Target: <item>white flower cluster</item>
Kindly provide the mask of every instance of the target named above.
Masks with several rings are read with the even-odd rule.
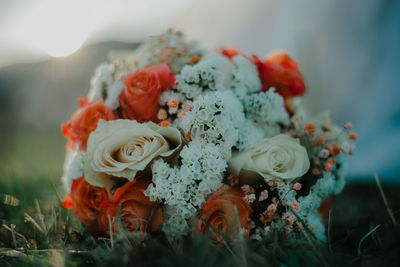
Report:
[[[239,140],[239,133],[245,121],[245,117],[242,108],[241,104],[231,91],[226,91],[222,92],[212,92],[203,96],[199,96],[193,103],[193,109],[187,113],[187,115],[183,117],[181,126],[185,133],[190,131],[192,139],[205,144],[212,144],[219,145],[226,160],[231,158],[232,149]]]
[[[180,120],[175,119],[172,124],[181,129],[184,134],[190,133],[190,143],[181,152],[181,163],[176,166],[171,166],[163,161],[157,161],[152,165],[154,185],[150,186],[146,193],[154,200],[162,201],[167,205],[163,230],[169,233],[184,233],[188,228],[188,220],[204,202],[207,196],[214,192],[221,184],[223,172],[232,156],[232,149],[241,151],[257,143],[264,137],[281,132],[280,124],[285,125],[289,124],[289,119],[282,97],[271,90],[267,92],[260,92],[261,84],[256,67],[250,60],[242,56],[236,56],[230,60],[219,53],[208,53],[195,65],[185,65],[180,73],[176,75],[177,83],[175,90],[163,92],[158,103],[165,107],[170,99],[175,99],[180,103],[190,102],[193,106]],[[210,155],[210,151],[214,151],[214,155]],[[210,184],[207,180],[216,182]],[[210,159],[207,163],[204,159]],[[179,109],[176,113],[183,111]],[[215,177],[210,179],[205,177]]]
[[[119,97],[124,87],[123,81],[114,79],[115,69],[114,64],[102,63],[97,68],[94,75],[91,80],[90,84],[91,86],[87,97],[89,101],[102,100],[104,101],[106,106],[113,110],[119,108]]]
[[[318,213],[318,208],[325,199],[332,193],[338,194],[343,188],[343,179],[337,179],[337,175],[331,172],[324,172],[322,178],[318,179],[315,184],[311,187],[308,195],[300,197],[296,200],[296,191],[292,189],[293,184],[282,182],[277,184],[277,189],[280,201],[285,206],[290,208],[292,202],[297,201],[299,205],[298,211],[288,210],[288,214],[295,212],[298,217],[308,226],[313,234],[317,239],[325,241],[326,240],[324,223]]]
[[[304,221],[309,228],[313,234],[317,239],[326,242],[325,229],[324,223],[323,223],[321,218],[317,212],[313,212],[309,214],[308,215]]]
[[[175,91],[169,90],[164,92],[163,92],[160,97],[159,100],[160,105],[164,106],[167,105],[168,100],[172,98],[176,98],[180,103],[184,102],[186,99],[183,94],[180,93]]]
[[[232,72],[235,66],[225,57],[218,53],[209,53],[197,64],[193,66],[187,65],[183,68],[181,74],[177,76],[178,85],[177,90],[183,94],[189,99],[193,99],[201,94],[205,91],[221,91],[229,89],[232,78]]]
[[[336,195],[342,192],[346,182],[347,168],[346,155],[342,154],[339,154],[337,158],[337,162],[340,167],[336,169],[334,173],[336,177],[336,182],[333,191],[334,194]]]
[[[245,149],[252,145],[254,145],[258,143],[264,136],[265,135],[263,129],[253,122],[253,121],[249,120],[245,120],[239,131],[238,142],[237,140],[236,148],[240,151]]]
[[[105,101],[105,105],[109,107],[109,108],[113,110],[117,109],[120,105],[119,101],[120,93],[121,95],[123,88],[124,90],[124,85],[122,81],[118,81],[113,82],[108,89],[108,93],[107,97]]]
[[[319,215],[317,210],[320,205],[334,190],[336,182],[334,174],[330,172],[324,172],[322,178],[318,179],[316,183],[312,186],[308,195],[304,197],[301,197],[297,200],[300,204],[300,209],[298,213],[299,217],[309,226],[313,228],[313,233],[318,239],[322,240],[326,240],[325,234],[325,228]]]
[[[236,67],[232,70],[233,78],[231,84],[232,89],[236,95],[240,100],[244,101],[247,95],[251,93],[255,93],[261,90],[261,84],[256,67],[251,61],[246,58],[242,56],[235,56],[232,60]]]
[[[163,227],[164,231],[178,234],[182,234],[189,229],[186,220],[193,216],[209,194],[215,192],[222,184],[222,174],[228,165],[223,158],[220,147],[210,144],[204,144],[197,142],[191,142],[180,151],[181,163],[179,167],[174,167],[162,160],[155,161],[152,166],[153,178],[154,185],[150,185],[144,194],[149,196],[152,201],[163,201],[168,207],[168,214]]]
[[[278,94],[272,88],[266,92],[261,92],[257,94],[253,94],[245,99],[245,112],[247,117],[260,125],[262,125],[267,132],[269,132],[273,129],[277,129],[279,134],[280,128],[278,124],[288,125],[290,122],[288,114],[285,109],[283,98]],[[272,135],[276,135],[278,133],[273,133]]]
[[[63,169],[63,175],[61,179],[67,192],[70,192],[72,183],[73,180],[79,178],[83,176],[82,164],[82,160],[83,152],[76,149],[74,150],[67,150],[64,162]]]
[[[173,241],[178,240],[184,235],[190,231],[190,227],[188,223],[188,219],[189,220],[191,216],[185,217],[182,214],[182,209],[176,206],[166,206],[163,210],[164,221],[162,225],[162,231],[166,233],[168,238],[168,240]]]
[[[92,101],[100,99],[106,99],[108,94],[108,89],[114,81],[113,77],[115,69],[113,65],[108,63],[102,63],[96,68],[94,76],[91,78],[90,85],[90,89],[88,95],[88,101]]]
[[[197,42],[187,42],[184,35],[178,31],[170,30],[160,36],[154,36],[149,38],[142,46],[138,48],[135,54],[135,58],[138,68],[142,68],[151,65],[156,65],[162,63],[166,63],[174,74],[180,72],[183,67],[189,63],[192,56],[201,56],[203,52],[198,46]]]

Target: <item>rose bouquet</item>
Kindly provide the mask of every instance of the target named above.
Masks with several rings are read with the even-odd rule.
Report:
[[[233,239],[241,235],[258,240],[275,228],[294,233],[307,229],[318,239],[325,240],[325,230],[322,217],[326,216],[332,196],[339,193],[345,185],[345,158],[354,152],[353,140],[357,137],[347,122],[343,128],[331,123],[328,112],[311,117],[301,108],[301,97],[307,90],[297,63],[287,53],[279,51],[269,54],[265,60],[246,55],[235,49],[229,48],[206,52],[196,44],[186,42],[182,34],[171,30],[160,36],[151,38],[134,52],[117,55],[97,68],[87,96],[79,99],[79,108],[61,128],[67,140],[63,180],[68,193],[63,202],[64,207],[71,209],[93,236],[107,236],[125,230],[140,235],[140,241],[149,233],[159,232],[171,239],[178,239],[193,232],[208,233],[218,242],[223,238]]]

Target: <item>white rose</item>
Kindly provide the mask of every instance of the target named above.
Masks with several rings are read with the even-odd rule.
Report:
[[[303,175],[308,171],[310,164],[306,148],[300,145],[299,140],[286,135],[281,134],[271,138],[264,138],[258,143],[243,151],[234,153],[232,158],[229,163],[230,168],[233,174],[238,175],[243,171],[240,178],[247,178],[241,176],[256,173],[260,175],[266,180],[277,179],[292,180]]]
[[[131,181],[135,178],[137,172],[145,169],[154,158],[159,157],[166,157],[170,156],[182,146],[182,138],[178,129],[171,127],[162,127],[151,122],[141,124],[135,121],[129,120],[120,120],[106,121],[100,120],[96,130],[90,134],[87,145],[87,151],[84,155],[83,162],[83,167],[85,178],[88,182],[95,186],[110,188],[114,183],[115,177],[125,178]]]

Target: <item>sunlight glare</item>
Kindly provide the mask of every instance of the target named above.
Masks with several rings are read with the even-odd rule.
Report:
[[[87,39],[91,31],[93,26],[91,22],[90,13],[85,12],[86,8],[83,8],[85,1],[70,1],[66,2],[50,1],[45,1],[38,5],[34,6],[28,13],[21,17],[22,19],[16,22],[15,33],[22,43],[29,44],[29,46],[38,51],[54,57],[63,57],[72,54],[82,46]]]

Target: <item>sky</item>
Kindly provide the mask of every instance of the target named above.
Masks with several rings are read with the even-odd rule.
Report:
[[[45,0],[27,1],[15,0],[11,1],[0,0],[0,67],[17,63],[43,60],[52,56],[66,56],[78,50],[82,45],[114,40],[128,42],[138,42],[144,39],[147,34],[161,31],[177,17],[193,0],[171,0],[165,1],[161,0],[131,1],[116,0],[112,1],[95,0],[75,0],[63,1]]]

